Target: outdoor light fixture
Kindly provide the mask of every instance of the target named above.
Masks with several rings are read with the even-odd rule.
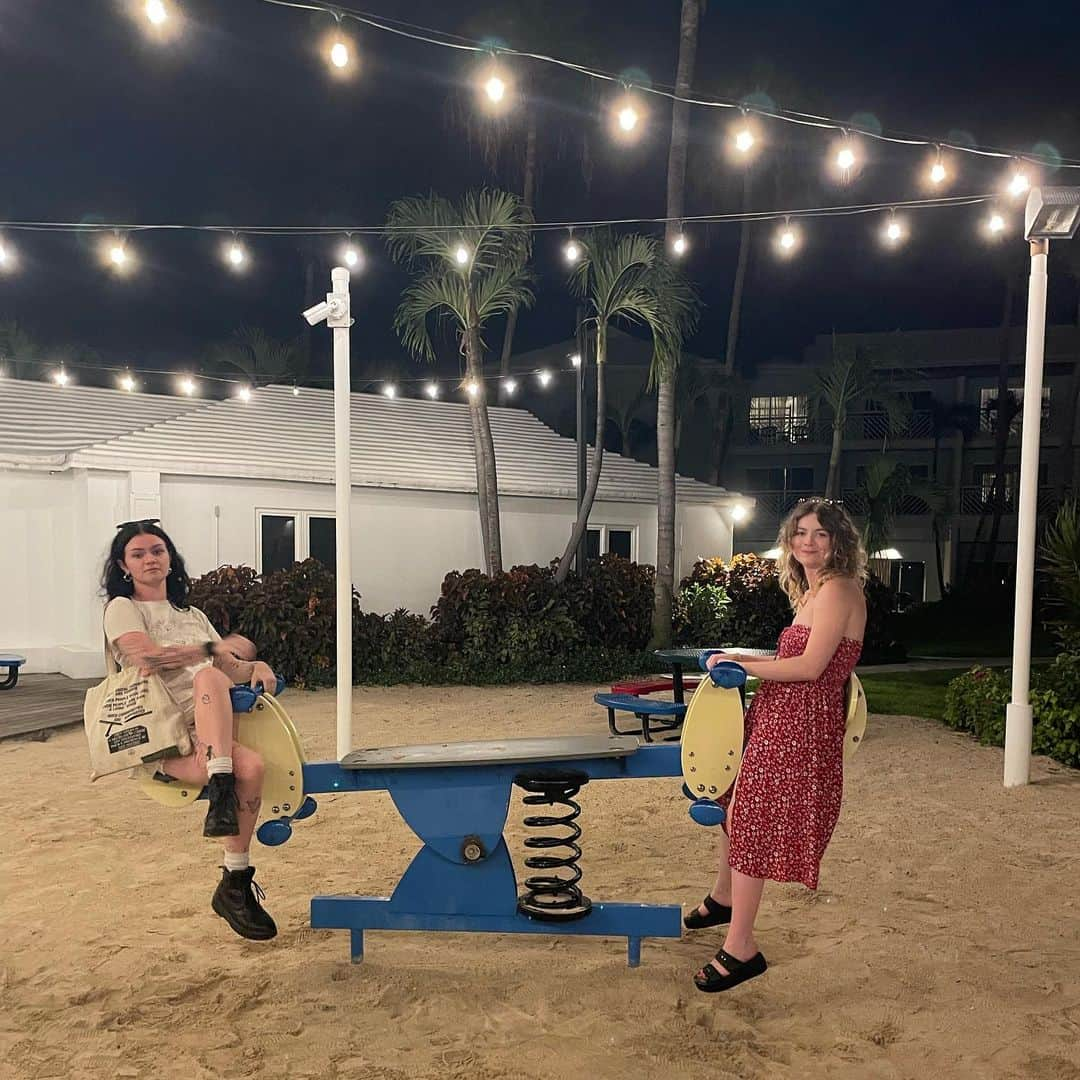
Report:
[[[948,174],[943,163],[939,157],[932,165],[929,171],[929,181],[935,186],[940,185],[946,181]]]
[[[612,114],[614,135],[623,140],[627,140],[636,136],[639,132],[642,125],[643,110],[632,94],[628,92],[614,103]]]
[[[136,387],[136,382],[130,374],[126,374],[119,379],[119,384],[122,390],[130,393],[134,391]]]
[[[437,383],[431,382],[425,386],[425,392],[429,398],[433,400],[437,399],[439,394],[439,389]]]
[[[749,512],[746,506],[742,504],[734,504],[731,508],[730,512],[733,522],[740,522],[748,518]]]
[[[550,384],[552,377],[551,373],[546,370],[541,370],[537,376],[541,386],[546,388]]]
[[[245,403],[250,402],[252,396],[250,388],[244,386],[239,389],[237,393],[238,398]]]
[[[1028,192],[1030,188],[1030,181],[1028,175],[1019,166],[1011,177],[1007,186],[1007,190],[1010,196],[1017,198]]]
[[[52,380],[58,385],[65,386],[69,383],[70,379],[65,370],[62,368],[52,374]]]
[[[167,12],[163,0],[146,0],[144,11],[147,18],[154,26],[161,26],[165,21],[167,17]]]
[[[571,363],[574,368],[579,368],[581,364],[581,357],[579,353],[573,353],[569,358]]]
[[[680,232],[675,237],[672,243],[672,249],[674,254],[678,257],[684,256],[688,249],[688,240],[684,233]]]
[[[1005,229],[1006,225],[1005,220],[1000,213],[994,212],[987,221],[986,226],[989,233],[993,236],[999,236]]]
[[[179,381],[179,387],[182,393],[188,396],[192,396],[196,389],[196,384],[191,378],[185,377]]]
[[[517,382],[513,378],[505,379],[503,386],[506,395],[511,396],[516,392],[517,386]]]
[[[109,251],[109,258],[111,263],[118,268],[122,268],[127,263],[128,257],[124,247],[118,243],[111,247]]]
[[[906,239],[907,233],[906,225],[902,220],[897,218],[895,214],[891,214],[882,232],[883,239],[888,246],[893,247],[898,246],[902,241]]]
[[[1025,236],[1029,241],[1059,239],[1073,239],[1080,226],[1080,188],[1056,187],[1040,187],[1032,189],[1029,195],[1025,212]]]
[[[469,250],[463,245],[459,245],[454,252],[454,258],[458,265],[465,266],[469,261]]]
[[[565,245],[563,249],[564,258],[568,263],[573,264],[577,262],[581,256],[581,249],[579,244],[571,238]]]
[[[1025,209],[1025,235],[1030,247],[1030,272],[1023,394],[1015,567],[1015,590],[1011,690],[1005,721],[1004,784],[1007,788],[1029,783],[1032,742],[1033,712],[1030,697],[1031,640],[1035,575],[1035,553],[1038,529],[1037,510],[1048,277],[1047,268],[1050,240],[1072,240],[1080,223],[1080,187],[1049,187],[1030,190]]]
[[[639,118],[636,110],[630,105],[625,105],[619,110],[617,119],[620,129],[625,132],[630,132],[634,130],[638,123]]]
[[[743,127],[738,130],[734,137],[734,142],[736,150],[743,154],[749,153],[755,144],[755,138],[752,132],[747,128]]]
[[[396,397],[397,391],[395,384],[388,384],[383,389],[384,396],[392,399]]]
[[[292,389],[292,393],[294,397],[298,397],[300,394],[300,389],[296,384]]]
[[[465,388],[467,393],[470,397],[476,397],[479,392],[480,387],[475,381],[471,381],[466,384]]]
[[[8,271],[14,268],[15,261],[13,249],[0,242],[0,271]]]
[[[230,267],[237,270],[241,269],[245,264],[247,260],[247,254],[243,245],[238,240],[234,240],[225,247],[225,258]]]
[[[778,250],[781,255],[786,257],[792,255],[798,247],[800,237],[798,230],[789,223],[787,223],[776,233],[775,243]]]
[[[362,267],[363,257],[361,251],[351,244],[347,244],[342,250],[341,254],[344,262],[350,269],[356,269]]]
[[[334,67],[341,69],[345,68],[349,63],[350,59],[350,55],[348,47],[343,41],[338,40],[334,42],[329,51],[329,58]]]

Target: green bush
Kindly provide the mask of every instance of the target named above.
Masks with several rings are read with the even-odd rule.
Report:
[[[678,597],[676,603],[675,639],[678,643],[697,646],[716,644],[761,648],[775,647],[780,631],[791,622],[792,614],[788,600],[780,587],[775,561],[764,559],[752,554],[737,554],[728,562],[718,558],[697,560],[689,576],[680,583],[680,598],[684,590],[698,586],[722,587],[729,601],[725,608],[721,637],[708,639],[693,637],[694,629],[680,612]]]
[[[1046,668],[1036,673],[1030,698],[1033,708],[1033,752],[1050,756],[1071,767],[1080,767],[1080,655],[1064,653]],[[971,733],[986,745],[1004,746],[1005,710],[1011,696],[1009,673],[977,667],[949,682],[945,699],[945,722],[954,729]]]
[[[705,582],[690,582],[681,589],[675,599],[674,609],[675,641],[679,644],[710,642],[722,642],[726,636],[724,625],[725,613],[732,602],[723,586]]]
[[[237,631],[237,622],[246,605],[248,595],[253,587],[258,586],[258,576],[252,568],[244,566],[223,566],[193,581],[189,595],[189,602],[204,612],[215,627],[223,636]]]

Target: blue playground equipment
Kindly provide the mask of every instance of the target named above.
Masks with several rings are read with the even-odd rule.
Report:
[[[0,690],[11,689],[17,685],[20,668],[27,662],[25,656],[15,653],[0,653],[0,668],[7,667],[7,674],[0,683]]]

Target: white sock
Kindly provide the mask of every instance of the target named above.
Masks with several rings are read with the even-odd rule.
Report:
[[[236,872],[248,869],[250,865],[249,852],[234,853],[226,850],[224,854],[224,868],[230,872]]]
[[[211,757],[208,762],[207,769],[208,775],[212,776],[216,774],[233,774],[233,760],[231,756],[224,756],[222,757]]]

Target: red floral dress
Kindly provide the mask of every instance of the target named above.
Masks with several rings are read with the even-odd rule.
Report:
[[[762,680],[746,715],[744,756],[737,781],[728,830],[730,841],[729,866],[748,876],[786,882],[801,882],[811,889],[817,889],[820,862],[839,817],[843,786],[843,741],[846,723],[845,686],[861,654],[862,642],[844,637],[822,675],[816,681],[788,682]],[[778,659],[801,655],[806,646],[811,628],[795,623],[782,631],[778,645]]]

